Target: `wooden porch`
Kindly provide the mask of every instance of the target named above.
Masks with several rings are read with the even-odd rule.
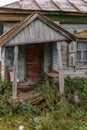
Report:
[[[43,99],[36,87],[36,83],[32,81],[28,81],[28,82],[17,83],[17,98],[16,96],[15,100],[12,98],[14,97],[12,97],[8,99],[7,98],[7,102],[10,104],[13,104],[14,101],[20,103],[27,101],[32,105],[34,105],[38,104],[43,101]]]
[[[22,70],[24,70],[25,74],[25,77],[21,77],[26,79],[31,78],[34,76],[40,75],[41,72],[43,67],[42,66],[43,60],[42,56],[43,57],[41,46],[39,46],[36,44],[43,45],[44,42],[44,44],[56,42],[57,44],[56,49],[58,53],[56,54],[57,56],[56,60],[58,64],[56,68],[58,69],[59,79],[59,85],[60,93],[63,94],[64,92],[64,80],[62,64],[61,45],[62,42],[67,40],[70,41],[75,40],[75,37],[67,31],[44,16],[38,13],[33,13],[35,14],[32,14],[19,23],[5,34],[3,35],[2,36],[0,41],[2,48],[2,77],[4,81],[5,79],[5,72],[6,60],[9,65],[13,70],[12,90],[12,98],[14,101],[17,97],[17,91],[18,77],[18,73],[19,75],[19,77],[23,76]],[[30,47],[26,47],[26,48],[25,57],[21,56],[20,58],[22,58],[20,63],[18,65],[20,48],[19,46],[23,47],[25,45]],[[44,69],[45,74],[46,73],[48,72],[47,70],[49,63],[48,54],[47,56],[48,50],[46,47],[46,52],[43,58],[47,60],[44,62],[48,64],[45,64],[46,69]],[[11,50],[13,46],[13,52],[12,50],[10,54],[8,50],[6,55],[6,50],[9,46]],[[23,58],[26,61],[25,64],[26,67],[24,68],[24,61],[22,61]],[[7,54],[11,56],[7,58]],[[22,68],[20,65],[20,64],[23,64]],[[21,73],[19,73],[19,67],[20,69],[21,67],[20,72]],[[10,60],[9,64],[8,61],[8,60]],[[26,54],[27,55],[29,56],[26,57]],[[13,53],[13,58],[12,56]],[[12,58],[12,62],[11,60]],[[37,46],[39,47],[36,47]]]

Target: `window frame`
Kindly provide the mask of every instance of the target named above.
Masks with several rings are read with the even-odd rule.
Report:
[[[80,40],[82,41],[77,41],[76,46],[76,64],[77,67],[83,67],[83,68],[87,67],[87,64],[84,64],[84,62],[87,62],[87,59],[83,59],[84,54],[85,50],[87,53],[87,49],[83,48],[79,49],[78,46],[78,44],[82,44],[85,45],[82,43],[87,42],[87,40],[83,41],[85,40]],[[77,59],[78,57],[77,56],[78,54],[77,53],[80,52],[81,53],[81,57],[80,55],[81,59],[79,60]],[[77,63],[77,62],[81,62],[79,63]]]

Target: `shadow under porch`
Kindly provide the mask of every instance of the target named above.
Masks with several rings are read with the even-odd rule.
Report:
[[[25,45],[18,46],[18,60],[17,77],[17,92],[19,93],[19,97],[23,98],[23,100],[26,100],[26,98],[30,98],[32,94],[32,96],[38,95],[38,92],[36,90],[36,86],[37,78],[41,76],[44,73],[49,73],[53,71],[53,57],[54,59],[53,52],[56,45],[56,43],[51,42],[49,43],[44,43]],[[11,47],[6,47],[5,49],[6,69],[7,67],[5,74],[6,75],[5,78],[7,80],[13,82],[14,70],[14,56],[15,54],[14,49],[16,48],[9,46]]]

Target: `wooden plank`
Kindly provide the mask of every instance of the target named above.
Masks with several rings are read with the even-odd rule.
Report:
[[[35,77],[36,75],[36,77],[40,75],[42,71],[42,65],[43,51],[43,45],[41,44],[38,44],[34,45],[26,45],[25,48],[25,76],[26,80],[27,80],[32,77]]]
[[[4,82],[5,78],[5,47],[2,47],[1,52],[1,73],[2,79]]]
[[[63,72],[62,61],[61,48],[61,42],[57,42],[57,46],[58,54],[58,64],[59,78],[59,89],[61,94],[65,93],[64,92],[64,77]]]
[[[13,74],[13,81],[12,94],[12,98],[13,100],[17,98],[17,81],[18,67],[18,46],[15,46],[14,51],[14,61]]]
[[[19,15],[13,14],[15,15],[11,14],[0,14],[0,21],[12,21],[10,22],[14,21],[17,22],[15,21],[20,21],[28,15]]]

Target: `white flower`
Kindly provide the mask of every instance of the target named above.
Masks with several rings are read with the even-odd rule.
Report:
[[[24,126],[19,126],[18,130],[24,130]]]

